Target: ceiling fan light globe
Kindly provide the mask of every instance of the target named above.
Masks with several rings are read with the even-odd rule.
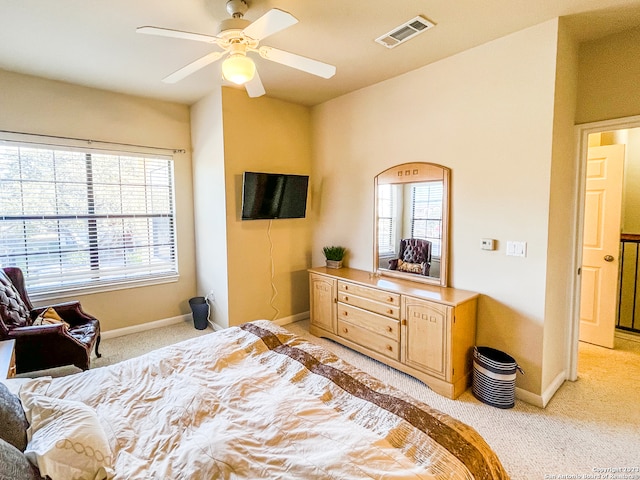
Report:
[[[227,80],[238,85],[242,85],[248,82],[254,77],[256,69],[254,62],[249,58],[241,54],[231,54],[222,64],[222,69],[223,77]]]

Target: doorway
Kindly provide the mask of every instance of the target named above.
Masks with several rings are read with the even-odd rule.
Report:
[[[627,152],[624,162],[625,170],[621,199],[617,201],[621,203],[621,228],[614,227],[617,238],[613,253],[599,251],[597,257],[601,259],[606,258],[603,264],[615,272],[613,293],[607,294],[615,296],[613,305],[617,305],[623,299],[622,292],[618,284],[619,274],[620,232],[630,234],[640,234],[640,189],[629,185],[640,185],[640,120],[639,116],[576,126],[579,143],[577,199],[576,206],[576,242],[574,264],[575,272],[581,272],[574,277],[572,318],[569,339],[568,379],[577,380],[577,363],[579,342],[581,338],[581,328],[587,323],[583,317],[586,310],[588,317],[595,317],[597,308],[600,304],[596,286],[598,279],[596,269],[588,265],[589,255],[586,245],[593,242],[589,230],[589,202],[593,202],[589,197],[588,175],[589,165],[589,149],[595,144],[604,145],[625,144]],[[614,332],[618,317],[616,308],[615,320],[608,325],[612,348]],[[627,308],[626,315],[633,314],[634,306],[629,313]],[[629,295],[629,286],[625,291],[625,295]],[[596,300],[589,296],[596,293]],[[598,343],[591,338],[591,343]],[[612,307],[608,306],[609,314]],[[610,287],[611,280],[607,280]]]

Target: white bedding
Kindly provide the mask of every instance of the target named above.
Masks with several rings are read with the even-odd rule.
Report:
[[[267,321],[256,321],[244,328],[234,327],[158,350],[122,363],[65,377],[35,379],[21,386],[21,396],[38,395],[81,402],[94,409],[110,445],[116,479],[234,479],[239,478],[334,479],[426,479],[507,478],[497,459],[475,431],[441,413],[430,411],[430,420],[413,420],[420,404],[401,396],[354,369],[319,347],[303,341]],[[453,437],[464,439],[463,445],[451,447]],[[398,399],[403,408],[395,407],[391,399]]]

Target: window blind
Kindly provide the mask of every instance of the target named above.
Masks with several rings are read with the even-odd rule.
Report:
[[[441,182],[428,182],[415,185],[412,186],[412,207],[411,230],[411,237],[424,239],[432,242],[432,256],[439,257],[441,252],[442,230],[442,215],[443,183]]]
[[[379,185],[377,190],[378,194],[378,198],[377,202],[378,208],[378,255],[384,255],[394,254],[395,249],[395,230],[396,226],[395,213],[396,209],[392,186],[389,184],[385,185]]]
[[[24,272],[29,291],[62,291],[86,287],[131,282],[177,275],[174,200],[173,161],[170,157],[24,143],[25,142],[0,142],[0,266],[19,266]]]

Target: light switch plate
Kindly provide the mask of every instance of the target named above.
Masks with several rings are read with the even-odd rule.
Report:
[[[506,241],[506,255],[511,256],[526,257],[526,242],[520,241]]]

